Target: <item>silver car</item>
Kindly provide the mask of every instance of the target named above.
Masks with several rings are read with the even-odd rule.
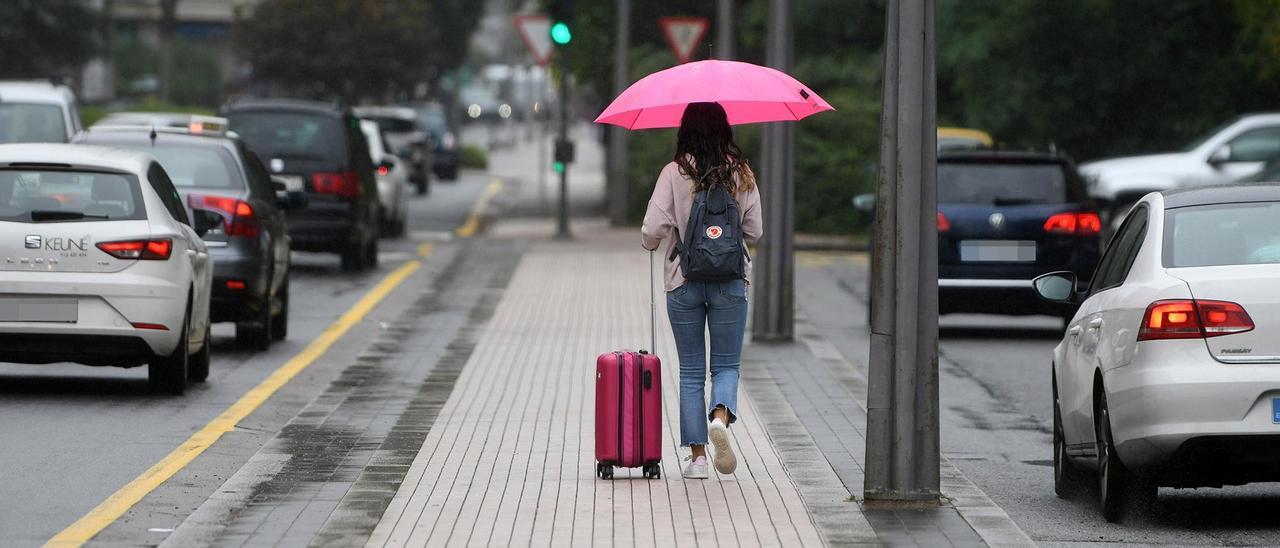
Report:
[[[1081,469],[1096,471],[1103,516],[1112,522],[1155,501],[1158,486],[1185,488],[1280,480],[1280,184],[1256,184],[1149,193],[1132,210],[1109,245],[1086,292],[1075,294],[1075,275],[1062,271],[1035,279],[1036,291],[1049,300],[1081,303],[1053,355],[1055,489],[1060,496],[1071,496],[1085,479]]]

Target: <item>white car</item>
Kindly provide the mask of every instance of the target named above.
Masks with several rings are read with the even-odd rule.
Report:
[[[1082,481],[1081,468],[1097,471],[1103,515],[1111,522],[1155,500],[1158,486],[1197,487],[1280,480],[1280,221],[1280,184],[1259,184],[1200,188],[1149,194],[1136,204],[1109,245],[1087,292],[1075,294],[1075,276],[1068,272],[1050,273],[1034,280],[1037,291],[1046,299],[1081,303],[1053,355],[1055,489],[1060,496],[1069,496]]]
[[[1124,215],[1136,201],[1151,192],[1168,190],[1180,187],[1225,184],[1261,171],[1267,161],[1280,158],[1280,112],[1240,116],[1215,128],[1176,152],[1108,159],[1082,164],[1079,169],[1089,182],[1091,195],[1106,208],[1113,228],[1118,226]]]
[[[37,364],[71,361],[89,365],[131,367],[148,364],[148,377],[155,389],[180,395],[189,382],[206,379],[209,365],[209,304],[212,269],[206,246],[199,234],[221,221],[214,213],[194,209],[195,229],[174,186],[161,166],[149,154],[95,146],[56,144],[0,144],[0,361]]]
[[[375,122],[368,120],[361,120],[360,125],[368,143],[370,156],[374,163],[380,203],[382,207],[383,230],[386,235],[399,236],[403,234],[407,225],[409,186],[409,174],[404,161],[388,150],[387,144],[379,127]]]
[[[0,81],[0,143],[29,143],[38,142],[61,143],[69,142],[82,128],[74,94],[69,87],[44,81]]]

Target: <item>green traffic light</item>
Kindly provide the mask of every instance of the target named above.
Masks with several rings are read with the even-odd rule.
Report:
[[[572,40],[572,35],[568,25],[563,22],[555,22],[549,31],[553,42],[559,45],[567,45]]]
[[[563,173],[565,170],[565,163],[557,161],[553,163],[553,170],[557,173]]]

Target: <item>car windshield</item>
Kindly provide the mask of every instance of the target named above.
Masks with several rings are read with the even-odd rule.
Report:
[[[1280,203],[1274,202],[1203,205],[1171,209],[1166,212],[1163,263],[1166,268],[1280,263]]]
[[[0,221],[26,222],[128,220],[146,219],[137,179],[133,176],[113,173],[54,170],[12,170],[0,170]]]
[[[954,204],[1016,205],[1023,204],[1061,203],[1067,201],[1066,179],[1062,167],[1057,164],[1005,163],[940,162],[937,167],[938,203]]]
[[[59,106],[48,104],[16,103],[0,103],[0,143],[41,142],[64,142],[68,141],[62,110]]]
[[[255,153],[264,159],[287,157],[323,160],[344,157],[343,130],[336,118],[326,116],[287,112],[259,111],[245,111],[229,114],[228,119],[229,129],[239,134]]]
[[[1182,152],[1191,152],[1198,148],[1207,141],[1227,128],[1238,121],[1238,119],[1233,119],[1225,122],[1204,133],[1183,147]]]
[[[447,131],[447,123],[444,112],[440,109],[436,108],[422,108],[417,110],[418,120],[419,124],[428,131],[438,135]]]
[[[162,146],[147,149],[160,163],[171,179],[176,188],[243,188],[244,184],[241,179],[229,154],[220,148],[210,147],[176,146]]]
[[[405,133],[417,131],[416,123],[412,120],[393,117],[368,116],[363,118],[375,122],[381,130],[390,133]]]

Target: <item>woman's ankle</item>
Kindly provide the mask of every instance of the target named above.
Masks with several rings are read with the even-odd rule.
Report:
[[[706,456],[706,452],[705,445],[690,445],[693,460],[694,459]]]

